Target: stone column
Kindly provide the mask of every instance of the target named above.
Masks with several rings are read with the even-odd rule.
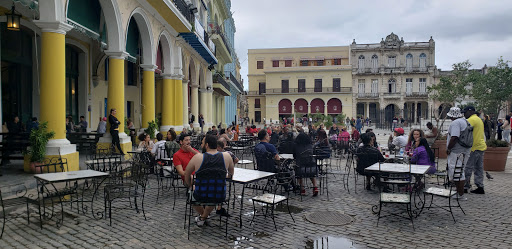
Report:
[[[173,80],[169,74],[162,74],[163,79],[162,80],[162,97],[163,95],[162,102],[162,117],[160,129],[162,133],[166,132],[173,127],[174,121],[174,97],[173,99],[174,93],[174,84]]]
[[[223,125],[223,127],[227,127],[228,123],[227,125],[226,118],[226,109],[225,105],[226,105],[225,103],[226,97],[221,97],[221,121]]]
[[[222,125],[222,112],[223,114],[222,107],[222,96],[218,96],[216,100],[216,115],[217,119],[215,125],[218,125],[220,122]]]
[[[206,108],[207,114],[206,118],[205,118],[207,122],[207,126],[210,127],[213,125],[213,104],[214,106],[213,97],[213,90],[211,89],[206,91]]]
[[[366,107],[366,110],[365,115],[367,115],[363,118],[369,117],[369,107],[370,103],[368,102],[365,103]]]
[[[207,110],[207,90],[205,89],[199,89],[200,97],[200,108],[199,112],[200,116],[202,114],[204,118],[204,126],[208,127],[208,122],[207,115],[208,117]],[[208,130],[206,129],[203,131],[205,132]]]
[[[155,120],[155,80],[154,71],[157,67],[154,65],[139,65],[143,70],[142,96],[142,120],[141,129],[148,128],[149,124],[148,123]]]
[[[183,95],[182,84],[182,80],[181,76],[177,75],[173,75],[174,93],[174,107],[173,112],[174,116],[173,120],[173,124],[177,133],[181,132],[183,128],[182,126],[183,124],[183,119],[182,121],[184,109],[183,108]]]
[[[162,87],[163,81],[161,77],[162,76],[157,76],[155,80],[155,86],[156,84],[155,91],[155,114],[157,117],[159,113],[160,114],[160,118],[161,120],[162,106]]]
[[[182,83],[182,88],[183,104],[183,108],[182,119],[183,127],[189,127],[188,121],[189,117],[189,108],[188,84],[189,80],[183,80]]]
[[[199,125],[198,121],[199,119],[199,103],[198,88],[199,86],[193,82],[191,86],[191,111],[194,116],[195,116],[195,120],[192,126],[196,128],[200,126]]]
[[[36,25],[42,29],[41,38],[40,100],[40,118],[41,122],[48,122],[48,130],[55,132],[54,136],[47,144],[45,158],[59,157],[66,158],[68,162],[68,168],[70,171],[79,170],[78,153],[76,150],[76,145],[72,144],[66,138],[66,125],[65,127],[66,111],[65,86],[66,86],[65,75],[66,70],[65,55],[65,39],[66,33],[72,29],[70,25],[56,21],[57,22],[51,22],[35,21]],[[30,161],[25,159],[24,170],[31,173]]]

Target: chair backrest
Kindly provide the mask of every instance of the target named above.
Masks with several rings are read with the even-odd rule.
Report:
[[[226,192],[226,180],[227,170],[224,168],[214,167],[216,168],[207,168],[199,169],[195,174],[194,184],[195,186],[193,195],[196,200],[197,201],[205,203],[221,203],[225,201],[227,193]]]
[[[296,165],[299,167],[309,167],[316,166],[316,162],[314,157],[313,156],[314,154],[312,149],[308,149],[299,154],[297,158],[295,159],[296,161]]]
[[[275,172],[276,170],[275,163],[271,152],[266,151],[258,151],[255,147],[254,151],[254,155],[256,159],[256,164],[257,170],[259,170],[269,172]]]
[[[120,157],[100,157],[102,158],[97,158],[93,160],[92,159],[92,163],[87,165],[88,169],[104,172],[114,172],[118,171],[118,168],[122,161]]]
[[[158,145],[155,157],[156,161],[157,160],[164,158],[169,158],[169,156],[164,143]]]
[[[449,180],[456,181],[460,181],[461,178],[464,173],[463,168],[464,170],[465,164],[465,156],[467,156],[463,153],[460,153],[457,157],[454,170],[453,179],[451,179]]]
[[[49,173],[60,172],[64,172],[68,171],[68,167],[67,160],[66,158],[56,157],[52,158],[46,158],[43,162],[42,164],[36,165],[35,166],[36,173],[42,173],[40,174]]]

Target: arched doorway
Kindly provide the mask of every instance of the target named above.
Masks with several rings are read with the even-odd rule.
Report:
[[[342,122],[341,120],[337,120],[336,117],[337,116],[342,113],[342,101],[337,98],[333,98],[327,101],[327,114],[333,117],[333,121],[336,123]]]
[[[300,98],[302,99],[297,99],[294,104],[294,108],[296,113],[298,114],[307,114],[308,112],[308,104],[307,100]],[[299,115],[301,116],[303,115]]]
[[[292,115],[292,102],[288,99],[281,99],[278,105],[279,111],[279,117],[281,121],[284,118],[290,118]]]
[[[391,104],[385,107],[385,122],[388,123],[392,123],[393,118],[396,116],[396,112],[398,108],[396,108],[394,104]]]
[[[324,111],[325,105],[323,100],[318,98],[311,100],[311,109],[310,113],[312,114],[321,113],[319,114],[323,114],[325,113]]]

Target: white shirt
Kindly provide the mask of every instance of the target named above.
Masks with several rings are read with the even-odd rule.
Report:
[[[401,136],[394,137],[392,143],[394,145],[399,148],[405,147],[407,144],[407,140],[408,140],[406,136],[404,135],[399,135]]]

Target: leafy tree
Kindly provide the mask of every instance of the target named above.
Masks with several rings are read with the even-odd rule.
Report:
[[[442,107],[441,114],[446,112],[449,106],[448,104],[460,104],[470,93],[467,88],[477,76],[476,72],[469,70],[472,65],[469,61],[452,64],[453,71],[451,76],[442,76],[437,84],[427,87],[428,94],[430,99],[440,102]],[[439,115],[434,112],[434,117],[436,122],[436,126],[438,130],[438,137],[440,136],[441,132],[440,128],[443,127],[446,117],[445,115]]]
[[[477,108],[485,113],[494,114],[491,117],[492,122],[494,123],[494,127],[489,127],[491,132],[491,140],[494,140],[497,129],[497,119],[500,111],[507,109],[507,102],[512,95],[512,68],[508,65],[510,61],[504,61],[502,57],[500,57],[495,67],[489,67],[487,74],[480,74],[473,83],[472,94],[477,103]]]

